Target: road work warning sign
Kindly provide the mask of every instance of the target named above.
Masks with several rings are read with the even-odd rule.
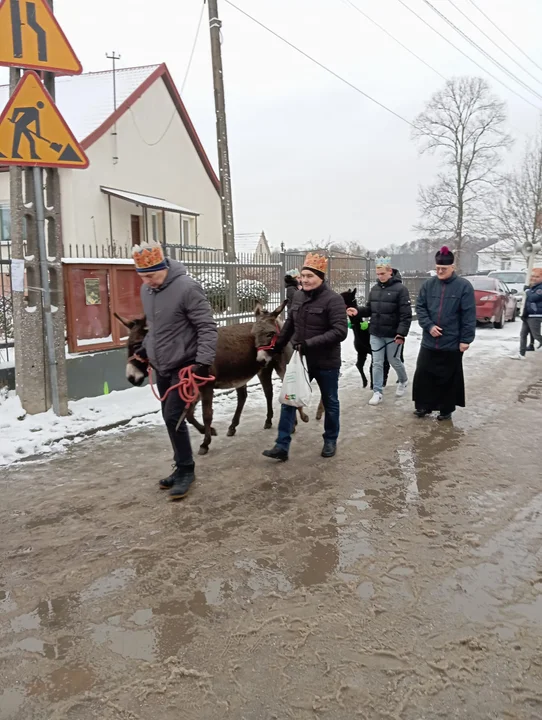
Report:
[[[0,65],[4,65],[42,70],[72,75],[81,73],[83,68],[51,10],[46,0],[0,0]]]
[[[35,72],[29,70],[22,78],[0,117],[0,165],[11,165],[68,168],[87,168],[89,163],[88,159],[63,118],[50,95],[46,90]]]

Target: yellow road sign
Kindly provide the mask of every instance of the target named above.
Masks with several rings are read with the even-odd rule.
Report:
[[[89,162],[83,150],[77,141],[36,73],[29,70],[21,79],[0,117],[0,165],[8,165],[71,168],[87,168]]]
[[[82,67],[49,6],[47,0],[0,0],[0,65],[28,68],[72,75],[82,73]]]

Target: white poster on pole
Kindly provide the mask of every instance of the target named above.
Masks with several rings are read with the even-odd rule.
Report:
[[[24,275],[25,267],[23,259],[12,259],[11,264],[11,281],[12,291],[19,292],[24,292]]]

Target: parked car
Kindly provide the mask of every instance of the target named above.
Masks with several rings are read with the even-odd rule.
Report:
[[[524,271],[512,271],[491,271],[488,276],[495,277],[505,283],[511,291],[515,289],[517,292],[517,298],[518,314],[522,306],[525,295],[525,287],[527,283],[527,273]]]
[[[517,312],[517,290],[508,288],[506,284],[495,277],[477,275],[465,277],[473,285],[476,299],[476,317],[478,322],[485,323],[492,323],[496,329],[501,329],[507,321],[515,321]]]

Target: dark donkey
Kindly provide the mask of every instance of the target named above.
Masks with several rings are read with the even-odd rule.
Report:
[[[235,389],[237,393],[237,407],[227,433],[228,437],[235,435],[247,397],[247,383],[257,375],[263,388],[267,403],[267,413],[264,429],[272,428],[273,410],[273,396],[272,375],[275,370],[282,380],[292,351],[291,345],[280,353],[269,352],[272,348],[282,324],[279,318],[285,306],[285,302],[271,312],[266,311],[259,305],[255,306],[255,322],[248,322],[219,328],[218,335],[216,359],[210,370],[210,374],[215,377],[215,381],[200,388],[200,397],[202,404],[203,426],[194,416],[195,404],[189,410],[185,419],[205,436],[199,451],[200,456],[207,453],[211,442],[211,437],[217,433],[212,426],[213,412],[213,395],[215,389]],[[129,329],[128,346],[128,362],[126,370],[127,379],[136,386],[142,385],[147,375],[147,365],[136,357],[147,331],[146,318],[141,318],[128,321],[115,314],[118,320]],[[304,421],[308,421],[308,417],[300,410],[300,415]]]
[[[356,366],[361,376],[362,380],[363,388],[367,388],[368,380],[364,371],[364,367],[368,356],[372,357],[372,353],[370,341],[369,324],[364,324],[362,318],[351,319],[351,325],[354,336],[354,346],[357,353],[357,359]],[[358,309],[356,296],[357,288],[342,292],[341,295],[345,303],[346,308],[353,308]],[[387,357],[384,358],[384,386],[386,386],[390,367]],[[317,412],[316,419],[320,420],[323,415],[324,409],[321,400]],[[371,387],[373,390],[373,370],[371,361],[370,369]]]

